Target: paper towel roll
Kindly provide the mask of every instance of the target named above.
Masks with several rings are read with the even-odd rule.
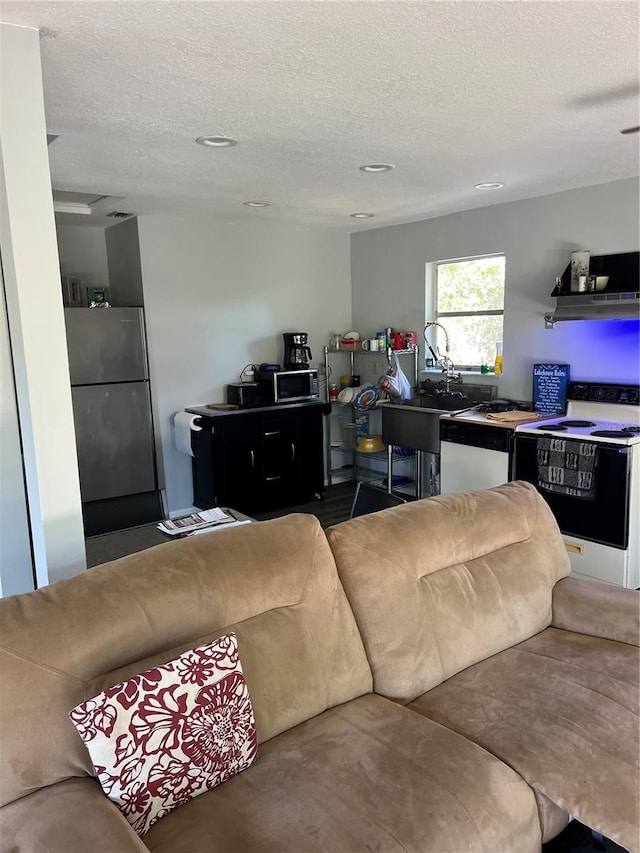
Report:
[[[184,411],[179,411],[174,416],[174,435],[175,445],[178,450],[191,456],[194,456],[191,446],[191,432],[201,431],[202,427],[195,424],[195,422],[199,417],[198,415]]]

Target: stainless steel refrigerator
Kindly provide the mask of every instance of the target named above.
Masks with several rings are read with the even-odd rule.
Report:
[[[143,314],[142,308],[65,308],[65,319],[81,491],[86,536],[139,525],[163,517],[158,489]]]

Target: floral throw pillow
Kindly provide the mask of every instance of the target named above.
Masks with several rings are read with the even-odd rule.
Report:
[[[238,656],[236,635],[230,633],[210,643],[184,653],[172,661],[131,678],[76,706],[69,715],[89,752],[103,790],[118,806],[139,835],[144,835],[155,821],[201,793],[220,784],[252,764],[257,756],[257,738],[253,711]]]

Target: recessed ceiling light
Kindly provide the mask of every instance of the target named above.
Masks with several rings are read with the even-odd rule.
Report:
[[[478,190],[489,190],[503,188],[506,184],[499,182],[483,182],[483,183],[476,184],[474,188]]]
[[[362,219],[371,218],[375,216],[375,214],[369,213],[355,213],[350,215],[353,218]]]
[[[207,147],[221,148],[232,147],[238,144],[237,140],[229,137],[221,136],[201,136],[195,140],[197,143]]]
[[[266,201],[247,201],[242,203],[246,206],[262,208],[262,207],[266,207],[271,206],[271,203]]]
[[[395,165],[391,164],[377,163],[379,164],[370,164],[364,165],[359,167],[360,170],[367,173],[380,173],[390,171],[395,169]]]

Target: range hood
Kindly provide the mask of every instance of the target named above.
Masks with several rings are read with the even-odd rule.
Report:
[[[552,328],[555,323],[560,321],[610,319],[640,319],[640,253],[632,252],[614,255],[596,256],[590,259],[589,274],[599,276],[608,276],[609,280],[604,290],[595,292],[578,293],[570,291],[571,269],[569,264],[551,295],[557,301],[554,312],[545,315],[545,328]]]

